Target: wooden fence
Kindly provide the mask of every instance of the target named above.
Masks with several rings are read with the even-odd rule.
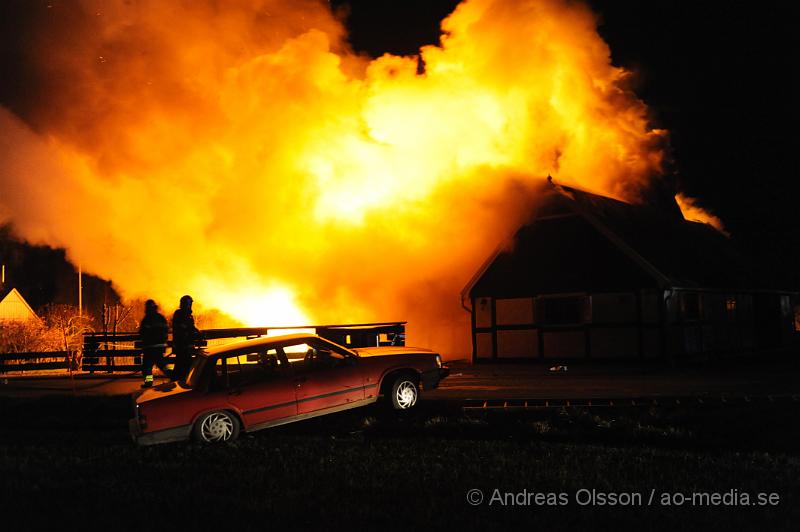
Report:
[[[75,353],[61,351],[59,352],[36,352],[14,353],[0,354],[0,373],[5,373],[19,371],[48,370],[69,370],[71,362],[74,358]]]

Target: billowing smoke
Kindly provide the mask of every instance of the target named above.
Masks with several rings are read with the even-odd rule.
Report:
[[[30,241],[65,247],[71,260],[115,282],[128,297],[153,297],[171,309],[181,294],[190,293],[205,308],[217,308],[248,325],[260,325],[409,319],[411,341],[464,357],[468,348],[467,314],[460,308],[459,292],[485,258],[530,211],[536,186],[548,174],[561,181],[631,200],[661,169],[664,132],[648,128],[645,106],[626,88],[627,72],[612,65],[608,47],[597,34],[595,16],[581,3],[558,0],[466,0],[443,23],[441,45],[422,48],[418,57],[384,56],[373,61],[349,50],[343,25],[323,2],[266,0],[198,0],[191,2],[85,0],[42,5],[35,15],[26,69],[33,82],[24,104],[0,111],[0,221],[11,221],[18,235]]]

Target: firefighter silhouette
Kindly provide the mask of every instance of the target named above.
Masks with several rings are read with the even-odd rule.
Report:
[[[164,354],[167,347],[168,325],[164,316],[158,311],[158,307],[154,300],[150,299],[145,302],[145,314],[140,324],[139,335],[142,347],[142,373],[144,380],[142,387],[151,387],[153,383],[152,369],[154,364],[165,374],[169,375],[164,358]]]
[[[175,365],[172,377],[172,381],[180,381],[185,379],[191,366],[192,358],[200,338],[200,333],[195,325],[192,313],[192,298],[188,295],[184,295],[180,300],[180,306],[174,313],[172,319],[173,342],[172,351],[176,358]]]

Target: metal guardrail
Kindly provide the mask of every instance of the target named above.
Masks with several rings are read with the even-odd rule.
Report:
[[[318,335],[347,347],[363,347],[379,345],[389,345],[389,342],[381,344],[380,335],[392,336],[391,345],[405,345],[405,326],[407,322],[379,322],[372,323],[312,325],[273,327],[231,328],[223,329],[206,329],[201,331],[202,339],[200,345],[204,346],[211,340],[264,337],[275,331],[314,330]],[[113,372],[118,371],[137,371],[141,362],[141,352],[138,332],[103,333],[84,333],[82,369],[91,373],[97,371]],[[128,363],[116,363],[121,358],[126,358]],[[171,347],[173,343],[169,339],[166,346]]]
[[[314,329],[321,336],[336,341],[329,336],[343,336],[362,334],[378,335],[383,334],[405,334],[405,321],[385,322],[345,324],[308,325],[292,326],[258,327],[243,328],[205,329],[201,331],[202,339],[207,340],[234,338],[245,338],[266,336],[275,331],[285,331]],[[138,342],[139,336],[137,332],[102,333],[84,333],[84,346],[92,344],[121,343],[128,342],[133,343]],[[337,342],[344,346],[346,342]],[[167,345],[172,345],[170,340]]]

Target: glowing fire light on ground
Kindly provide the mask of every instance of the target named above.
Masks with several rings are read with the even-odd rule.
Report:
[[[350,51],[343,27],[324,2],[263,0],[179,3],[84,0],[54,5],[44,13],[27,61],[48,81],[32,111],[0,112],[2,169],[0,219],[11,220],[18,233],[31,241],[66,247],[71,258],[97,274],[113,279],[127,296],[155,297],[168,309],[186,292],[205,308],[217,308],[248,325],[407,319],[418,328],[414,341],[450,352],[466,350],[466,314],[459,308],[458,291],[501,238],[527,215],[532,203],[531,189],[547,176],[631,200],[661,169],[664,132],[648,127],[646,108],[627,87],[627,72],[611,64],[609,49],[597,34],[595,17],[584,4],[559,0],[467,0],[444,21],[441,46],[424,47],[418,57],[383,56],[373,61]]]

